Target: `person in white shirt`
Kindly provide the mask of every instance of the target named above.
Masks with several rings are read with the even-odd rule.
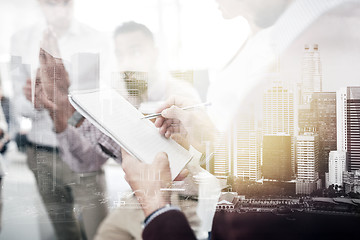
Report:
[[[335,0],[331,1],[323,0],[314,1],[308,0],[289,1],[285,0],[218,0],[224,18],[232,18],[242,15],[247,19],[254,33],[231,61],[211,84],[208,97],[212,104],[211,110],[208,117],[198,117],[207,115],[202,111],[184,111],[179,108],[189,106],[189,102],[185,99],[176,97],[170,99],[159,111],[162,115],[155,123],[165,137],[180,133],[187,137],[194,146],[198,146],[200,129],[211,131],[216,128],[225,130],[229,130],[236,117],[242,116],[253,110],[250,103],[255,103],[267,82],[261,73],[276,59],[276,55],[285,53],[292,44],[299,40],[305,31],[319,23],[319,19],[337,15],[339,21],[343,21],[340,27],[349,27],[346,23],[345,16],[355,17],[360,8],[359,2],[350,0]],[[168,206],[169,202],[164,199],[160,194],[154,194],[153,198],[143,197],[142,205],[149,208],[143,208],[144,213],[147,217],[143,234],[143,239],[197,239],[189,230],[188,225],[180,213]],[[139,193],[148,191],[157,192],[171,181],[170,171],[166,154],[160,153],[151,165],[136,162],[132,157],[123,155],[123,167],[129,182],[133,190]],[[212,239],[280,239],[301,238],[293,229],[283,229],[279,232],[278,226],[267,230],[261,226],[250,228],[241,228],[241,222],[236,221],[236,214],[232,216],[226,213],[213,225]],[[352,235],[340,228],[330,230],[320,224],[310,229],[306,229],[308,236],[313,239],[324,234],[331,238],[329,232],[333,232],[337,235]],[[139,173],[144,170],[150,173],[155,169],[162,172],[163,181],[142,180]],[[322,34],[328,37],[327,41],[333,38],[326,34],[327,29],[322,28]],[[300,232],[304,232],[303,226],[299,226]],[[325,26],[332,27],[330,21]],[[344,41],[350,41],[345,36]],[[346,35],[352,35],[349,31]],[[269,221],[268,226],[272,226]]]
[[[37,106],[32,96],[25,87],[27,80],[34,84],[39,66],[39,56],[41,44],[47,46],[51,41],[55,41],[58,46],[58,53],[64,61],[66,70],[71,77],[71,69],[68,63],[74,54],[83,52],[90,53],[104,53],[108,47],[106,39],[95,30],[75,20],[73,14],[74,0],[37,0],[44,16],[44,20],[14,34],[11,40],[11,56],[20,56],[24,64],[31,64],[31,72],[25,71],[16,78],[12,79],[14,92],[14,113],[31,119],[32,127],[28,135],[29,144],[26,150],[28,166],[34,174],[39,191],[54,227],[57,239],[80,239],[81,235],[79,224],[74,215],[74,197],[81,204],[87,204],[94,196],[94,192],[100,191],[95,183],[92,187],[79,189],[76,185],[84,181],[96,181],[97,172],[90,175],[85,175],[84,179],[78,174],[74,173],[60,157],[59,150],[53,123],[48,111],[41,106]],[[70,77],[70,88],[75,85],[98,86],[98,80],[90,84],[88,79],[81,79],[75,84]],[[58,213],[64,214],[64,220],[56,219]],[[55,215],[53,208],[54,204],[57,208]],[[107,57],[102,54],[100,58]]]

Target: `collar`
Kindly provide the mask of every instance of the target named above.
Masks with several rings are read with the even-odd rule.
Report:
[[[71,23],[71,24],[68,30],[67,31],[61,38],[66,38],[64,37],[79,35],[81,30],[80,24],[81,25],[78,21],[74,19]],[[39,29],[40,33],[43,33],[48,27],[48,26],[45,19],[40,20],[38,23],[37,25],[36,23],[37,29]]]

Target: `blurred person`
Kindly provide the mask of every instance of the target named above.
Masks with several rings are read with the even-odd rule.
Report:
[[[150,110],[145,107],[151,105],[159,106],[159,104],[172,95],[177,95],[185,97],[194,102],[200,102],[199,97],[197,93],[190,84],[173,78],[159,67],[159,51],[156,46],[154,39],[153,34],[145,25],[134,22],[125,22],[116,29],[114,33],[115,53],[117,61],[118,69],[121,73],[145,73],[146,77],[147,89],[142,94],[146,96],[140,96],[139,111],[153,111],[156,109]],[[108,215],[100,227],[96,238],[97,240],[110,239],[141,239],[141,223],[144,219],[144,215],[140,208],[136,209],[127,209],[119,207]],[[199,158],[195,157],[193,161],[188,164],[189,175],[184,181],[185,184],[178,186],[186,189],[184,194],[173,194],[171,197],[176,205],[180,207],[184,212],[193,230],[200,239],[204,235],[198,212],[197,208],[198,202],[194,200],[183,200],[186,198],[192,199],[198,197],[198,191],[197,187],[193,182],[192,177],[202,171],[199,164]],[[213,181],[213,188],[215,193],[217,185],[216,179],[204,173],[210,179],[209,182]],[[135,198],[124,199],[125,204],[134,204],[138,202]]]
[[[97,170],[111,157],[117,162],[121,162],[120,146],[100,131],[87,120],[81,117],[74,124],[70,124],[68,120],[73,111],[67,97],[67,90],[69,87],[69,80],[62,62],[61,58],[55,58],[41,48],[40,57],[40,71],[35,88],[35,105],[41,106],[48,110],[53,121],[57,139],[59,143],[60,152],[63,159],[73,171],[80,172],[85,172]],[[156,71],[157,53],[151,32],[143,25],[133,22],[125,23],[116,30],[114,38],[117,46],[126,54],[119,55],[119,51],[117,51],[119,69],[123,71],[129,69],[132,71],[145,71],[153,76],[149,82],[151,91],[145,93],[151,101],[163,100],[175,93],[189,97],[194,101],[198,101],[198,96],[195,90],[188,84],[172,79],[167,82],[167,79],[160,79],[156,78]],[[110,213],[99,229],[95,239],[141,239],[141,222],[144,218],[141,209],[128,210],[119,208]],[[193,227],[195,231],[198,230],[199,222],[196,212],[196,201],[185,201],[174,199],[181,202],[186,208],[183,209],[188,215]],[[53,75],[51,70],[44,76],[42,69],[46,69],[58,62],[56,72],[65,72],[62,75],[65,81],[49,81]],[[194,173],[199,170],[199,165],[194,161],[187,167]],[[31,90],[31,84],[28,80],[27,89],[28,97],[30,100]],[[136,199],[132,198],[126,200],[126,204],[137,203]],[[197,193],[195,189],[191,189],[187,194],[196,195]],[[50,90],[55,89],[60,89],[54,93]],[[57,102],[52,100],[57,98]]]
[[[10,121],[10,103],[8,98],[4,96],[3,97],[1,86],[1,78],[0,81],[0,101],[1,105],[0,112],[0,153],[2,154],[6,153],[8,142],[9,144],[10,138],[8,134],[9,128],[8,128]]]
[[[160,64],[159,49],[157,48],[153,34],[145,25],[131,21],[124,23],[115,30],[114,35],[115,52],[117,63],[117,70],[121,72],[133,72],[146,73],[147,77],[147,95],[145,98],[147,102],[159,102],[164,101],[171,95],[178,95],[192,99],[195,101],[200,101],[198,94],[189,83],[173,78],[165,69],[161,69]]]
[[[2,228],[1,220],[2,218],[2,188],[3,180],[5,173],[3,167],[3,157],[2,155],[6,152],[8,141],[9,143],[10,139],[8,135],[9,113],[9,102],[7,98],[2,95],[1,83],[1,77],[0,80],[0,99],[1,103],[0,114],[0,162],[0,232]]]
[[[2,160],[3,162],[3,158],[2,154],[4,154],[6,150],[7,146],[6,146],[10,139],[9,140],[8,131],[8,125],[7,121],[6,116],[3,111],[1,107],[0,110],[0,156],[0,232],[2,227],[1,221],[2,217],[2,188],[3,178],[5,174],[3,167]]]
[[[88,175],[80,175],[73,172],[63,161],[59,152],[59,146],[54,130],[59,131],[58,125],[63,116],[58,114],[54,125],[52,121],[51,114],[45,107],[38,103],[38,99],[34,99],[31,90],[32,83],[46,77],[45,71],[40,71],[39,55],[40,43],[54,55],[69,60],[75,53],[86,52],[105,53],[107,48],[105,38],[95,30],[75,20],[73,14],[74,0],[37,0],[44,17],[42,21],[16,33],[11,40],[11,56],[20,56],[23,63],[31,64],[32,72],[23,71],[18,77],[12,79],[14,94],[14,113],[31,119],[32,127],[27,135],[28,145],[26,150],[28,166],[33,173],[41,196],[55,231],[56,239],[80,239],[82,234],[77,220],[74,214],[74,200],[81,205],[89,203],[94,200],[94,191],[101,191],[101,187],[96,182],[96,178],[102,174],[95,172]],[[71,87],[72,83],[69,77],[71,70],[69,65],[58,61],[52,63],[63,71],[60,81],[65,81],[59,87]],[[69,118],[74,110],[68,107],[65,116]],[[66,219],[60,220],[56,218],[58,213],[64,214]],[[86,227],[87,220],[94,221],[83,216],[82,224]],[[81,79],[78,85],[87,84],[88,79]],[[87,184],[92,187],[80,187],[81,184]],[[64,89],[55,89],[55,92],[64,91]],[[53,64],[47,71],[54,69]],[[54,205],[57,210],[53,212]],[[41,230],[43,225],[39,224]],[[86,181],[93,182],[89,184]]]
[[[208,97],[212,104],[208,118],[204,111],[184,111],[179,108],[192,105],[187,99],[176,97],[169,99],[159,111],[163,115],[154,122],[165,137],[170,137],[174,134],[180,134],[188,139],[192,145],[199,148],[200,129],[206,126],[202,131],[211,131],[216,128],[228,131],[234,119],[252,111],[251,107],[266,83],[261,73],[276,59],[276,55],[284,54],[289,49],[306,35],[316,25],[325,23],[318,20],[331,16],[337,16],[339,21],[344,20],[344,16],[356,16],[360,7],[358,1],[315,1],[301,0],[297,1],[275,0],[268,1],[262,0],[217,0],[224,18],[233,18],[242,15],[247,19],[252,30],[248,39],[209,87]],[[157,198],[141,197],[143,205],[149,208],[143,210],[146,217],[143,239],[195,239],[183,214],[178,210],[169,207],[170,201],[160,194],[160,189],[168,185],[171,180],[169,176],[169,166],[166,154],[160,153],[151,165],[134,161],[135,159],[129,155],[123,155],[123,167],[128,181],[134,191],[140,195],[145,191],[151,191],[156,193]],[[335,228],[330,230],[325,226],[317,225],[305,230],[294,221],[290,221],[277,216],[262,218],[250,213],[246,215],[221,212],[215,215],[212,231],[212,239],[316,239],[320,236],[329,237],[345,234],[344,229]],[[162,181],[145,181],[140,176],[141,169],[162,174]],[[331,22],[325,22],[326,27],[332,27]],[[327,30],[324,30],[326,36],[331,39],[330,35],[326,35]]]

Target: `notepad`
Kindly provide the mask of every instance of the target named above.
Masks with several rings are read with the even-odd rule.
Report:
[[[167,139],[160,135],[159,131],[150,120],[145,119],[141,119],[144,115],[133,106],[114,89],[90,90],[76,91],[69,93],[69,99],[74,108],[101,131],[111,138],[133,156],[146,163],[151,163],[159,152],[166,152],[168,155],[172,177],[174,179],[191,159],[191,155],[187,150],[171,139]]]

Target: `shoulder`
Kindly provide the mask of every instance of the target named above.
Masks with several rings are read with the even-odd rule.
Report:
[[[29,37],[30,37],[38,32],[40,32],[42,27],[40,23],[34,23],[36,24],[27,25],[27,26],[22,28],[11,36],[12,40],[17,40],[21,39],[25,41],[26,38]]]
[[[159,240],[166,239],[196,239],[196,238],[185,216],[181,211],[175,210],[171,210],[161,214],[152,220],[145,228],[142,235],[144,240],[150,240],[155,239]]]

